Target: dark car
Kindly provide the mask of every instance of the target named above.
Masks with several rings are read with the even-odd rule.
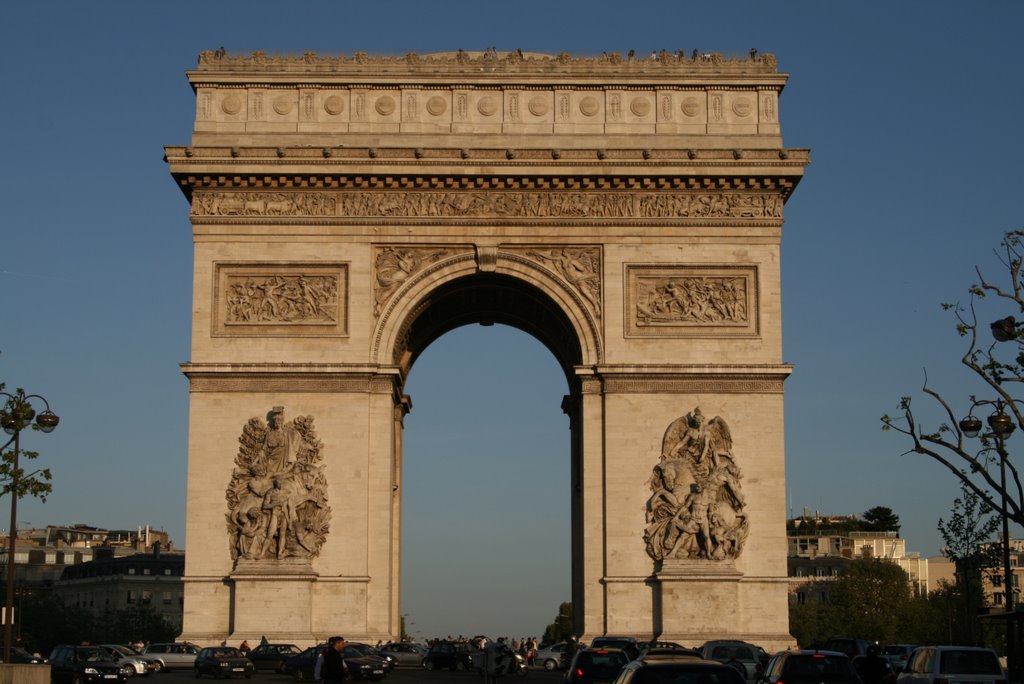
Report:
[[[355,649],[364,657],[379,658],[384,666],[385,672],[389,672],[396,667],[397,660],[391,656],[380,652],[379,650],[368,644],[357,642],[348,642],[345,646]]]
[[[865,639],[834,637],[827,640],[821,650],[834,651],[846,654],[851,659],[857,656],[866,655],[868,648],[875,644]]]
[[[833,651],[802,650],[782,652],[771,658],[760,680],[769,684],[853,684],[861,684],[861,681],[854,669],[849,658],[844,653]]]
[[[13,664],[41,664],[45,662],[44,658],[30,653],[22,647],[12,646],[11,649],[11,658],[10,662]],[[0,663],[3,663],[2,656],[2,651],[0,651]]]
[[[602,636],[594,638],[590,645],[590,648],[612,648],[621,650],[625,652],[630,660],[636,659],[640,651],[640,645],[635,638],[622,636]]]
[[[769,655],[760,647],[743,641],[735,640],[714,640],[705,643],[699,650],[704,659],[717,661],[735,668],[749,681],[756,681],[761,675],[769,659]]]
[[[355,680],[369,680],[373,681],[383,679],[386,673],[380,658],[367,658],[360,655],[358,651],[350,647],[346,647],[343,652],[343,658],[347,667],[350,677]],[[327,648],[325,643],[305,649],[302,653],[292,656],[287,660],[283,669],[284,673],[290,675],[297,681],[313,681],[317,657]]]
[[[614,648],[585,648],[577,651],[567,670],[565,677],[566,684],[609,684],[615,680],[625,665],[631,661],[625,650]]]
[[[197,655],[193,665],[195,677],[200,678],[204,673],[216,678],[225,677],[240,677],[251,678],[255,672],[255,665],[238,648],[221,646],[202,648]]]
[[[263,644],[245,654],[253,663],[257,670],[273,670],[279,673],[283,672],[285,663],[290,657],[302,652],[295,644],[272,643],[274,644]]]
[[[699,682],[703,684],[744,684],[744,678],[735,668],[713,661],[706,661],[698,657],[690,656],[667,656],[651,657],[643,657],[628,664],[623,668],[614,684],[657,684],[681,682]]]
[[[422,666],[423,659],[427,653],[427,649],[416,643],[408,642],[400,642],[387,644],[381,647],[380,652],[395,659],[397,666],[413,666],[418,667]]]
[[[54,648],[49,657],[51,672],[51,683],[56,684],[90,684],[98,681],[108,684],[126,681],[130,675],[126,667],[114,661],[113,657],[104,649],[91,646],[60,645]]]
[[[441,669],[446,668],[453,671],[472,670],[473,666],[472,651],[471,647],[463,643],[443,641],[433,644],[423,659],[422,666],[428,670]]]

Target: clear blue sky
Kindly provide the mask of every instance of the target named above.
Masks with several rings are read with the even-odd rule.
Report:
[[[786,385],[787,497],[792,509],[853,514],[881,504],[898,512],[909,547],[931,556],[940,546],[935,521],[949,512],[957,484],[934,463],[904,452],[906,442],[880,430],[879,415],[893,411],[900,396],[918,391],[924,372],[966,413],[970,379],[957,365],[962,345],[939,302],[962,299],[977,264],[998,272],[992,251],[1004,231],[1022,227],[1024,77],[1021,56],[1024,2],[552,2],[248,2],[9,2],[0,23],[0,46],[7,66],[2,85],[0,175],[0,281],[5,303],[0,331],[0,381],[45,395],[63,419],[57,431],[24,440],[54,472],[54,492],[45,505],[25,500],[19,508],[20,525],[81,522],[110,527],[152,526],[168,530],[178,547],[184,540],[187,384],[177,365],[189,357],[192,250],[188,208],[161,159],[163,145],[188,144],[195,102],[184,75],[201,51],[225,46],[229,53],[424,53],[462,48],[598,54],[605,51],[694,49],[744,55],[752,47],[774,53],[791,79],[781,98],[780,117],[787,146],[811,148],[813,162],[787,207],[783,243],[784,358],[797,369]],[[474,326],[453,332],[430,347],[414,368],[408,386],[415,407],[407,422],[403,608],[420,638],[450,633],[539,634],[569,594],[568,425],[558,406],[566,388],[551,355],[531,338],[507,328]]]

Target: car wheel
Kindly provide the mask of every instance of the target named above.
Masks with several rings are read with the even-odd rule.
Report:
[[[83,680],[81,676],[82,675],[75,674],[72,680],[72,684],[83,684]]]
[[[424,659],[423,663],[422,663],[424,668],[429,671],[431,671],[434,669],[434,665],[433,661],[428,659]]]
[[[153,672],[156,673],[160,673],[164,668],[163,663],[159,661],[155,661],[153,667]]]
[[[552,671],[557,669],[558,664],[555,660],[551,659],[546,659],[543,664],[545,671]]]
[[[293,674],[294,680],[300,682],[305,680],[305,677],[301,669],[296,669]]]
[[[467,668],[466,667],[465,663],[461,661],[457,661],[455,665],[454,669],[458,671],[463,671]]]

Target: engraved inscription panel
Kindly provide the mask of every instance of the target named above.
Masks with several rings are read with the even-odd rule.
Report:
[[[215,280],[212,335],[217,336],[347,336],[347,263],[224,263],[215,263]]]
[[[625,330],[626,337],[687,337],[758,336],[758,294],[756,266],[676,265],[632,265],[626,267]]]

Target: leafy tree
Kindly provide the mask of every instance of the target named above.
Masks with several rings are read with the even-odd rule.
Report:
[[[969,300],[966,305],[945,303],[942,308],[953,312],[957,331],[966,341],[967,346],[961,362],[981,384],[988,395],[982,398],[972,395],[970,414],[979,403],[995,404],[1008,413],[1014,428],[1024,424],[1024,410],[1012,393],[1018,383],[1024,382],[1024,323],[1018,323],[1013,314],[1024,315],[1024,231],[1012,231],[1005,234],[995,253],[1005,271],[1001,284],[988,280],[977,267],[978,282],[968,288]],[[912,408],[911,396],[903,397],[899,403],[899,416],[882,416],[883,429],[896,431],[909,437],[913,445],[909,452],[926,455],[943,466],[989,508],[1000,509],[1002,501],[1006,502],[1008,519],[1024,525],[1024,491],[1019,470],[989,434],[981,434],[979,450],[968,439],[958,420],[963,418],[939,392],[928,386],[926,377],[922,392],[931,397],[942,416],[936,425],[926,428],[919,424]],[[990,342],[985,324],[979,324],[979,309],[995,308],[998,319],[989,325],[994,341]],[[1006,468],[1006,486],[1001,485],[1000,466]]]
[[[888,643],[899,642],[904,632],[904,621],[911,605],[911,589],[907,573],[895,563],[878,559],[856,559],[847,565],[844,571],[832,584],[829,597],[834,623],[842,626],[842,634],[849,637],[862,638]]]
[[[562,602],[559,607],[559,611],[553,623],[549,624],[546,628],[543,635],[543,641],[546,643],[556,643],[567,640],[573,635],[572,606],[571,602]]]
[[[866,531],[894,531],[898,533],[900,528],[899,517],[890,508],[882,506],[876,506],[864,512],[862,516],[863,520],[861,527]]]
[[[977,644],[976,614],[983,605],[982,572],[999,566],[999,545],[988,543],[1000,525],[1000,519],[990,515],[991,509],[970,489],[961,482],[961,496],[955,499],[949,523],[939,518],[938,529],[945,543],[941,553],[953,562],[956,569],[956,584],[947,592],[956,598],[957,612],[951,623],[950,636],[953,643]]]

